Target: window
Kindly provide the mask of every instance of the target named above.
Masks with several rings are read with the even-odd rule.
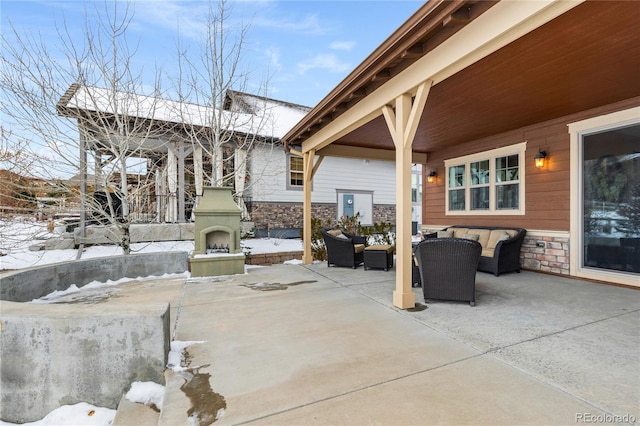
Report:
[[[526,143],[519,144],[445,161],[446,173],[446,214],[524,214],[524,184],[521,171]]]
[[[304,183],[303,162],[303,158],[298,156],[290,155],[289,158],[288,182],[287,189],[298,188],[302,188]]]

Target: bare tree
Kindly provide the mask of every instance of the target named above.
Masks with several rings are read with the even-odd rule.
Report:
[[[230,18],[232,10],[229,1],[221,0],[210,4],[203,25],[203,36],[194,57],[189,49],[179,44],[177,51],[179,68],[175,81],[176,90],[183,106],[193,103],[201,106],[198,112],[200,122],[203,126],[185,126],[184,132],[193,152],[195,180],[196,184],[195,193],[196,201],[202,194],[201,182],[207,182],[212,186],[230,186],[234,188],[237,201],[243,212],[243,217],[248,220],[248,214],[242,196],[260,176],[251,176],[251,169],[248,165],[251,150],[258,144],[274,148],[273,128],[275,119],[271,112],[272,105],[267,97],[269,74],[267,65],[266,73],[251,92],[256,95],[247,95],[249,84],[255,81],[247,70],[252,68],[241,66],[248,56],[245,47],[246,39],[250,26],[241,22],[234,24]],[[181,109],[180,114],[185,124],[191,122],[192,112]]]
[[[54,42],[38,34],[32,35],[20,33],[14,26],[3,38],[0,85],[3,95],[2,112],[12,132],[22,137],[33,152],[41,151],[49,161],[40,165],[38,172],[48,178],[66,174],[78,174],[79,191],[82,196],[83,211],[92,219],[114,226],[115,231],[111,235],[115,243],[121,245],[125,254],[130,252],[131,207],[134,195],[148,187],[147,174],[139,173],[132,177],[131,158],[142,158],[145,164],[162,142],[162,137],[166,132],[163,121],[159,119],[160,70],[151,73],[153,96],[134,96],[149,85],[149,73],[142,69],[134,69],[132,62],[137,50],[129,48],[127,33],[133,14],[128,4],[114,2],[105,4],[105,9],[97,14],[103,18],[92,21],[86,18],[81,39],[77,38],[66,23],[57,29],[58,38]],[[89,196],[91,188],[102,197]],[[12,41],[5,40],[10,35]]]
[[[38,153],[44,160],[37,168],[47,179],[65,174],[75,176],[71,190],[81,197],[83,222],[92,221],[111,226],[115,231],[109,235],[126,253],[130,252],[131,224],[139,218],[140,204],[148,202],[157,193],[166,190],[168,200],[165,206],[142,211],[160,221],[185,221],[185,191],[191,191],[183,180],[186,174],[193,173],[195,186],[192,197],[196,204],[204,184],[234,187],[238,203],[248,218],[242,194],[260,178],[260,171],[251,173],[249,153],[257,144],[273,150],[275,118],[272,113],[273,101],[266,97],[268,77],[259,82],[251,92],[258,95],[247,95],[250,79],[243,62],[248,25],[231,25],[229,1],[221,0],[209,4],[208,13],[202,26],[204,35],[193,51],[179,45],[177,57],[178,70],[168,91],[178,98],[174,101],[167,100],[161,86],[163,74],[161,69],[147,70],[134,68],[137,47],[130,47],[127,32],[134,14],[130,5],[119,2],[106,3],[97,20],[85,19],[81,38],[73,33],[74,27],[65,23],[57,29],[57,40],[51,40],[38,34],[25,34],[10,26],[8,35],[3,33],[0,85],[4,100],[1,110],[13,134],[19,134],[33,154]]]

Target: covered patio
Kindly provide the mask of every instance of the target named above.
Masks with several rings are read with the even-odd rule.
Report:
[[[406,309],[414,307],[415,299],[411,287],[411,163],[423,163],[423,178],[431,171],[436,172],[436,182],[423,199],[423,224],[439,225],[460,223],[485,225],[506,224],[540,231],[539,236],[562,235],[563,242],[576,241],[562,256],[570,260],[562,274],[584,276],[580,264],[580,224],[582,214],[578,192],[578,153],[566,130],[566,123],[619,110],[626,110],[625,123],[637,120],[640,102],[637,74],[640,69],[640,40],[635,26],[640,10],[634,2],[540,1],[536,2],[494,1],[428,1],[328,95],[283,138],[290,152],[303,156],[305,169],[304,212],[305,264],[311,263],[311,182],[325,155],[390,160],[396,163],[396,218],[397,242],[396,287],[392,297],[394,306]],[[445,212],[446,159],[519,143],[523,143],[520,212],[456,215]],[[548,168],[542,171],[533,168],[534,156],[552,146],[553,156]],[[600,280],[637,286],[637,276],[602,274]],[[555,134],[542,132],[539,125],[555,126]]]

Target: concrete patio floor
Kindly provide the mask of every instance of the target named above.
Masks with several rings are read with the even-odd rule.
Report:
[[[251,269],[248,274],[221,278],[161,280],[124,286],[116,299],[118,303],[162,300],[171,302],[174,340],[202,341],[187,348],[190,370],[180,375],[168,371],[164,405],[157,424],[170,425],[189,424],[188,411],[205,425],[221,414],[215,424],[334,425],[526,424],[637,423],[640,415],[640,291],[524,271],[498,277],[478,272],[476,307],[460,302],[424,301],[420,288],[415,288],[417,310],[401,310],[392,306],[395,272],[329,267],[321,263],[312,265],[280,265]]]

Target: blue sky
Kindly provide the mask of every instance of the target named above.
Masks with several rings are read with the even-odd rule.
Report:
[[[314,106],[424,3],[420,1],[263,1],[232,1],[231,20],[250,23],[249,33],[246,38],[245,61],[257,81],[266,74],[267,63],[272,76],[268,85],[269,95],[277,99],[309,106]],[[198,38],[199,20],[205,13],[208,3],[204,1],[156,0],[134,2],[135,14],[128,30],[130,45],[139,45],[136,57],[146,69],[153,70],[155,63],[171,71],[179,26],[182,43],[190,44]],[[95,19],[105,2],[86,2],[77,0],[57,1],[14,1],[0,0],[2,31],[6,36],[9,22],[21,33],[41,33],[45,39],[54,40],[56,28],[66,21],[72,33],[80,27],[86,13],[90,20]]]

